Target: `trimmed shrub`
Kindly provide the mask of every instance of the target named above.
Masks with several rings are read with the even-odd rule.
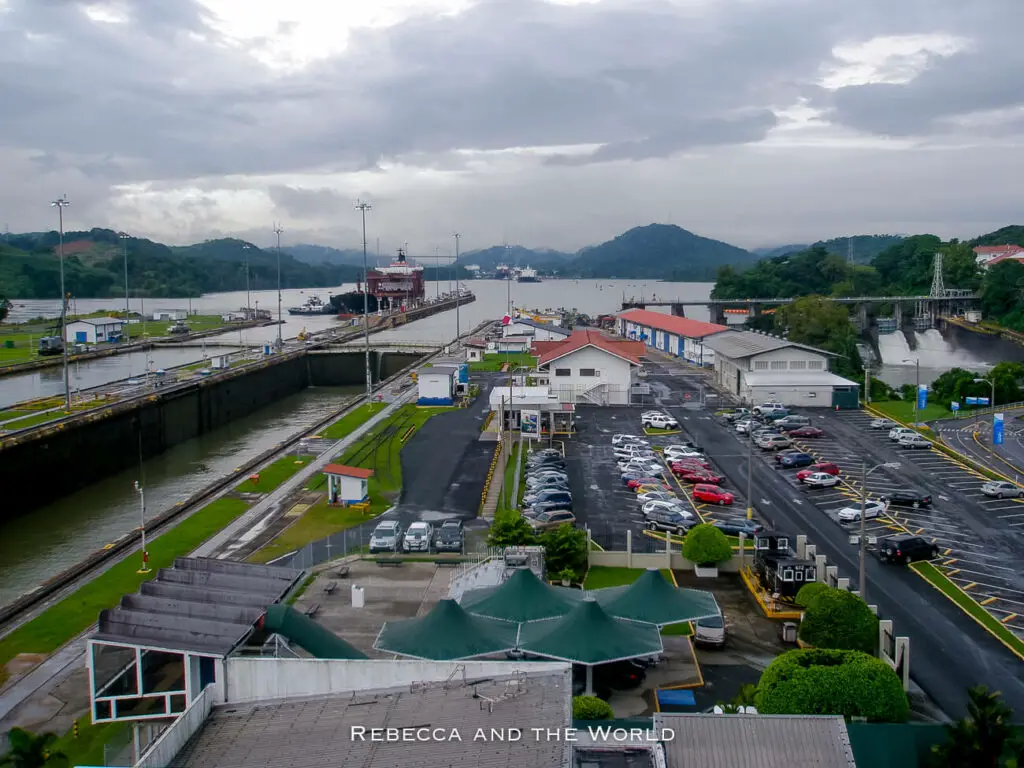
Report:
[[[829,589],[827,585],[821,582],[809,582],[799,589],[795,598],[795,602],[799,607],[807,608],[812,600]]]
[[[612,719],[614,715],[612,708],[607,702],[595,696],[588,696],[583,695],[573,697],[572,702],[573,720],[594,721]]]
[[[708,523],[704,523],[695,526],[687,532],[682,548],[682,554],[688,560],[698,565],[716,565],[732,558],[732,547],[726,535],[718,528]]]
[[[881,660],[859,651],[814,648],[790,651],[776,658],[763,673],[758,684],[756,707],[760,714],[841,715],[847,718],[863,717],[873,722],[905,722],[909,715],[909,704],[900,680],[894,670]]]
[[[799,638],[810,645],[821,648],[862,651],[871,654],[876,650],[878,641],[879,621],[862,599],[846,590],[828,587],[813,597],[805,607],[805,612],[799,628]]]

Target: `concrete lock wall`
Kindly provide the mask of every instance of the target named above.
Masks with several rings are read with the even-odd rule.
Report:
[[[138,406],[100,418],[70,422],[58,430],[45,430],[40,437],[0,449],[0,477],[18,481],[18,486],[32,489],[19,497],[19,503],[3,506],[6,516],[22,515],[119,471],[138,465],[140,434],[143,457],[150,458],[171,447],[225,425],[310,386],[353,386],[365,383],[364,358],[363,353],[344,353],[336,355],[305,355],[253,367],[235,376],[197,380],[196,385],[165,392],[156,389],[152,395],[139,399]],[[386,353],[371,360],[373,366],[385,379],[417,359],[417,355]]]
[[[451,678],[457,685],[462,679],[462,667],[467,679],[497,677],[523,671],[522,661],[473,661],[451,662],[406,660],[350,660],[284,659],[231,657],[226,660],[226,682],[217,692],[219,702],[231,703],[299,696],[321,695],[370,689],[384,689],[426,682],[442,683]],[[571,665],[561,662],[530,662],[528,671],[539,673],[568,671]]]

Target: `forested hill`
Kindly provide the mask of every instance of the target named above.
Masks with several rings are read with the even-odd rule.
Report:
[[[147,239],[130,237],[123,241],[113,229],[65,232],[65,285],[68,292],[79,298],[101,298],[122,295],[124,291],[124,249],[127,250],[129,290],[132,294],[153,297],[190,297],[212,292],[246,289],[246,262],[248,258],[250,287],[254,290],[277,288],[277,254],[237,239],[219,239],[183,247],[171,247]],[[58,232],[9,235],[0,247],[0,284],[5,295],[12,298],[59,298]],[[356,281],[362,270],[354,266],[305,264],[284,251],[281,256],[281,282],[283,287],[328,287]]]

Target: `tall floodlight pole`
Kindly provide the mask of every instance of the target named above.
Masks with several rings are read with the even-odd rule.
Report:
[[[510,253],[511,249],[509,245],[505,244],[506,254],[506,265],[510,268],[506,275],[507,285],[507,313],[511,318],[512,312],[511,295],[510,297],[512,277],[510,258]]]
[[[69,380],[68,353],[66,339],[66,321],[67,297],[65,288],[64,269],[64,245],[63,222],[63,209],[70,204],[65,195],[51,203],[51,207],[57,207],[59,215],[59,268],[61,303],[61,336],[63,367],[63,374],[65,390],[65,409],[69,414],[71,410],[71,396]]]
[[[124,274],[125,286],[125,298],[126,302],[125,315],[125,325],[127,325],[130,311],[129,302],[129,286],[128,271],[127,248],[127,242],[129,235],[124,232],[119,232],[119,237],[122,243],[123,249]]]
[[[460,321],[461,288],[460,288],[458,271],[459,265],[459,249],[460,233],[456,232],[453,235],[455,242],[455,259],[454,266],[456,290],[456,343],[457,345],[461,336]]]
[[[148,566],[148,556],[145,526],[145,509],[144,490],[139,481],[135,481],[134,487],[140,498],[140,512],[142,567],[136,572],[142,574],[149,573],[150,569]]]
[[[435,271],[435,299],[439,301],[440,272],[439,269],[439,247],[435,245],[435,259],[434,263]]]
[[[277,289],[278,311],[278,324],[277,347],[279,351],[283,348],[282,331],[282,300],[281,277],[281,236],[283,229],[280,224],[275,224],[273,232],[276,234],[277,266]]]
[[[859,595],[862,600],[866,600],[866,568],[865,564],[866,556],[866,521],[867,477],[877,469],[886,468],[897,470],[901,467],[900,462],[889,462],[876,465],[868,469],[866,461],[862,460],[861,475],[860,504],[859,561]]]
[[[252,247],[246,242],[242,247],[244,253],[246,280],[246,292],[247,296],[246,307],[246,320],[249,321],[253,320],[251,305],[250,278],[249,255],[249,251]]]
[[[752,462],[753,430],[753,422],[748,427],[748,443],[747,466],[747,503],[746,516],[748,520],[753,520],[752,491]]]
[[[372,381],[370,363],[370,348],[368,326],[368,277],[367,254],[366,221],[366,212],[373,207],[368,203],[363,201],[357,201],[355,208],[361,212],[362,226],[363,266],[363,290],[364,306],[363,319],[366,389],[367,401],[372,397]]]

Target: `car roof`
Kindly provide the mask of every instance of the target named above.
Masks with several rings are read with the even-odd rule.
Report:
[[[429,523],[422,521],[417,521],[410,524],[410,529],[415,528],[424,528],[429,527]]]
[[[378,523],[376,527],[379,528],[395,528],[399,526],[399,522],[395,520],[385,520]]]

